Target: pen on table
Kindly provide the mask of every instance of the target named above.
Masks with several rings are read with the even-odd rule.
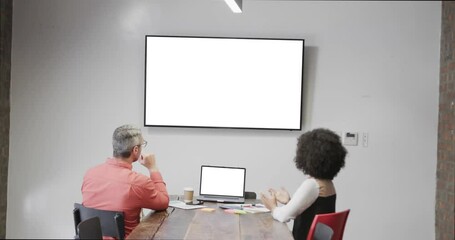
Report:
[[[257,205],[255,204],[241,204],[240,207],[243,207],[241,208],[246,207],[251,207]]]

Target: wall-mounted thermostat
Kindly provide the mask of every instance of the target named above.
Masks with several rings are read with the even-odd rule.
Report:
[[[343,143],[344,145],[353,146],[357,146],[358,144],[358,133],[349,132],[345,132],[343,136]]]

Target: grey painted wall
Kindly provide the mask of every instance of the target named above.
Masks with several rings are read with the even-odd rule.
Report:
[[[347,166],[335,180],[338,193],[337,210],[351,209],[345,236],[349,239],[434,239],[436,160],[441,9],[441,2],[368,2],[244,1],[244,14],[233,14],[221,0],[88,1],[15,0],[13,10],[12,83],[10,159],[8,182],[7,238],[69,238],[73,236],[72,204],[81,200],[80,187],[85,170],[111,155],[110,137],[114,128],[127,122],[141,126],[143,119],[144,35],[149,34],[296,38],[306,38],[305,69],[304,130],[327,127],[339,132],[368,132],[369,146],[348,146]],[[243,166],[247,168],[247,190],[260,192],[273,187],[283,186],[293,192],[305,177],[296,170],[292,161],[297,137],[303,132],[240,130],[144,128],[143,133],[149,143],[147,150],[155,153],[170,193],[179,194],[185,186],[198,187],[199,166],[204,163]],[[145,172],[141,166],[134,166],[137,171]]]

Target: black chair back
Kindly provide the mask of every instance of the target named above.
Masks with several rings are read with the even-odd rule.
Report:
[[[84,207],[82,204],[76,203],[74,205],[73,215],[74,219],[76,236],[79,236],[79,231],[78,233],[77,225],[82,221],[95,217],[99,217],[100,222],[103,236],[108,236],[113,237],[117,239],[122,240],[125,238],[124,217],[123,212],[112,211],[102,210],[91,208]]]
[[[99,217],[94,217],[80,222],[77,226],[77,230],[79,239],[95,239],[102,240],[103,238],[101,227],[101,225]]]

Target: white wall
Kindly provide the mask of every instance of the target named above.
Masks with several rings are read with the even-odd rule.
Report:
[[[147,0],[142,1],[82,0],[65,1],[55,0],[15,0],[13,10],[13,28],[10,153],[8,183],[7,238],[71,238],[74,234],[72,214],[72,203],[81,201],[80,187],[85,169],[104,161],[111,153],[110,139],[114,128],[125,123],[143,125],[144,35],[155,34],[254,37],[306,38],[305,67],[304,131],[323,126],[338,131],[369,132],[369,147],[347,147],[349,152],[346,165],[335,181],[338,193],[337,210],[352,209],[345,233],[345,239],[434,239],[435,180],[438,106],[439,53],[441,2],[353,2],[265,1],[244,0],[244,14],[232,14],[222,0]],[[247,190],[261,192],[270,187],[284,186],[293,192],[304,178],[293,163],[296,139],[302,132],[246,130],[143,128],[148,150],[155,152],[170,193],[179,194],[184,186],[198,187],[199,167],[201,163],[243,166],[247,168]]]

